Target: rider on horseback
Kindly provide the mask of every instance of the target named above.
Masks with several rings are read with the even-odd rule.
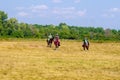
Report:
[[[57,49],[60,45],[60,42],[58,34],[57,33],[54,39],[54,43]]]
[[[82,46],[85,51],[85,47],[88,51],[89,47],[89,42],[87,38],[86,37],[83,41],[83,45]]]
[[[52,40],[53,35],[52,37],[51,32],[48,37],[48,42],[51,38]]]
[[[47,41],[47,46],[50,46],[51,47],[53,39],[53,35],[52,37],[51,32],[48,36]]]

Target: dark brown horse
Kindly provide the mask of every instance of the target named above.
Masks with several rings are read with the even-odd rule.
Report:
[[[87,41],[83,40],[83,45],[82,46],[85,51],[85,49],[89,50],[89,41]]]
[[[48,40],[47,38],[46,42],[47,40],[47,46],[50,47],[52,46],[52,43],[54,39],[54,37],[52,37],[52,38]]]

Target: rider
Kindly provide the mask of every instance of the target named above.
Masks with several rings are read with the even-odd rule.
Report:
[[[57,33],[54,40],[56,45],[58,42],[58,46],[60,46],[60,42],[58,34]]]
[[[47,41],[47,46],[50,46],[51,47],[53,36],[52,37],[51,32],[48,36]]]
[[[89,47],[89,42],[87,38],[84,38],[82,47],[83,47],[85,51],[85,46],[88,51]]]
[[[52,37],[51,32],[48,36],[48,42],[51,38],[52,40],[53,35]]]
[[[86,38],[83,40],[83,44],[84,42],[88,47],[89,43],[89,42],[87,38]]]

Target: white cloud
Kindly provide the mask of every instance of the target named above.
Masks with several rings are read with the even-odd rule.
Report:
[[[66,19],[70,18],[73,18],[74,16],[75,8],[73,7],[69,7],[65,8],[54,8],[52,13],[58,17],[56,18],[68,18]]]
[[[34,5],[29,8],[34,12],[37,12],[43,10],[47,10],[48,8],[48,6],[46,5]]]
[[[46,17],[48,14],[48,6],[46,5],[31,5],[33,6],[25,7],[16,7],[16,9],[17,9],[19,13],[17,15],[20,17],[29,17],[27,18],[36,17]]]
[[[81,17],[85,16],[87,11],[85,8],[84,10],[78,11],[77,14]]]
[[[29,14],[25,12],[20,12],[19,11],[18,16],[27,17]]]
[[[120,8],[111,8],[110,11],[113,12],[120,12]]]
[[[61,0],[51,0],[55,3],[61,3],[63,1]]]
[[[16,7],[16,10],[24,10],[26,8],[24,7]]]
[[[67,7],[56,7],[50,8],[46,5],[33,5],[25,8],[23,7],[19,7],[17,8],[19,12],[18,15],[22,17],[27,17],[25,16],[30,17],[28,16],[35,17],[45,17],[45,18],[49,17],[53,17],[53,16],[58,18],[59,16],[59,18],[68,19],[68,18],[71,19],[85,16],[87,11],[86,9],[82,10],[75,9],[77,8],[73,6]]]
[[[75,3],[80,3],[81,0],[74,0]]]
[[[17,10],[21,11],[25,10],[23,11],[29,11],[30,13],[30,11],[34,12],[38,12],[47,10],[48,8],[48,6],[43,4],[44,5],[34,5],[27,7],[16,7]]]
[[[120,11],[120,8],[111,8],[107,10],[102,16],[102,17],[107,18],[114,18],[119,15]]]
[[[55,8],[53,11],[54,14],[68,14],[72,13],[75,9],[74,7],[70,7],[66,8]]]
[[[48,9],[49,9],[47,5],[35,5],[30,8],[32,12],[31,12],[34,16],[41,17],[47,17],[48,15]]]
[[[60,16],[60,18],[68,18],[66,19],[71,18],[82,17],[86,15],[87,10],[78,10],[74,7],[69,7],[65,8],[56,8],[53,10],[53,14],[57,15],[55,16]]]
[[[102,16],[105,18],[114,18],[116,16],[113,14],[103,14]]]

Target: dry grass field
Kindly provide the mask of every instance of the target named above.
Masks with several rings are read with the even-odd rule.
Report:
[[[90,50],[88,51],[83,51],[82,47],[81,46],[82,42],[76,41],[63,40],[62,39],[60,48],[56,50],[54,50],[54,45],[52,45],[52,48],[47,47],[46,44],[45,40],[39,40],[41,41],[35,40],[19,40],[15,40],[11,41],[0,41],[0,80],[120,80],[120,43],[91,43],[90,46]]]

